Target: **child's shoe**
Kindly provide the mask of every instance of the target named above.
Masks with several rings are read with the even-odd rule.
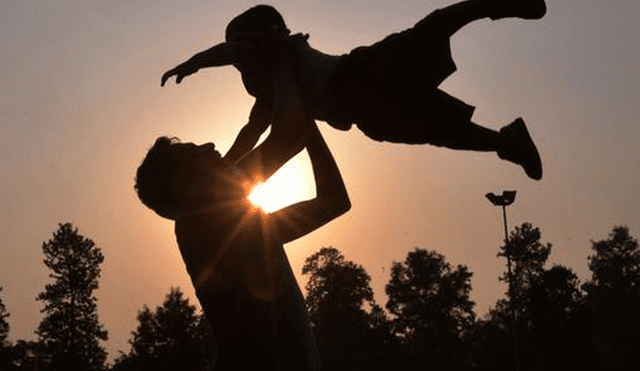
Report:
[[[488,0],[491,10],[490,18],[493,20],[510,17],[515,17],[525,19],[541,19],[546,13],[546,5],[544,0]]]
[[[504,144],[498,152],[499,157],[522,166],[529,177],[536,180],[542,179],[542,166],[540,157],[537,149],[529,134],[524,122],[520,117],[513,122],[500,130],[501,137]]]

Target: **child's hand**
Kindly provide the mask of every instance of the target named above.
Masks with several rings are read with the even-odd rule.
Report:
[[[164,73],[161,79],[161,86],[164,86],[167,80],[171,77],[175,75],[176,77],[176,84],[180,84],[181,80],[185,77],[197,72],[197,69],[192,68],[188,63],[182,63],[176,67]]]

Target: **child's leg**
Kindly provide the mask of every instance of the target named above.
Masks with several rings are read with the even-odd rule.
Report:
[[[443,37],[450,37],[463,27],[472,22],[490,16],[490,8],[487,0],[466,0],[434,11],[415,25],[414,29],[419,30],[427,27],[431,30],[437,30]]]
[[[500,158],[507,160],[520,165],[523,167],[527,175],[533,179],[538,180],[542,178],[542,166],[540,157],[537,149],[532,139],[529,134],[524,122],[520,117],[510,124],[505,126],[500,130],[500,134],[502,143],[497,153]]]
[[[499,132],[476,124],[472,122],[468,122],[460,125],[455,124],[456,130],[456,135],[444,140],[436,144],[452,149],[459,150],[486,151],[493,151],[497,152],[501,147],[501,137]]]
[[[419,142],[431,144],[457,150],[487,151],[496,152],[500,158],[510,161],[523,167],[528,176],[534,179],[540,179],[542,175],[542,168],[539,154],[527,130],[523,120],[519,119],[497,131],[481,126],[471,121],[474,108],[440,90],[436,90],[435,95],[423,98],[423,105],[412,104],[406,107],[421,107],[414,110],[404,109],[410,112],[405,118],[406,137],[421,138]]]
[[[510,124],[503,127],[499,132],[483,127],[472,122],[462,123],[451,123],[455,128],[455,135],[441,140],[437,144],[449,148],[459,150],[488,151],[495,151],[500,158],[522,166],[528,176],[537,180],[541,179],[542,175],[542,167],[540,157],[538,151],[527,130],[524,122],[520,117]]]
[[[502,18],[515,17],[525,19],[541,19],[546,13],[546,7],[545,0],[486,0],[490,8],[490,13],[489,17],[493,20],[501,19]]]
[[[514,17],[526,19],[540,19],[546,12],[546,5],[544,0],[465,0],[434,11],[415,25],[414,29],[419,29],[428,23],[432,24],[433,29],[437,29],[443,36],[450,37],[463,27],[471,22],[488,17],[494,20],[503,18]]]

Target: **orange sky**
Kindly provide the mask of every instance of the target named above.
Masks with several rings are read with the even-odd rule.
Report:
[[[168,1],[6,1],[0,2],[0,139],[0,192],[0,285],[9,316],[11,339],[33,339],[42,306],[34,299],[48,281],[41,248],[61,222],[72,222],[84,236],[91,238],[104,250],[105,258],[98,296],[100,319],[110,333],[107,349],[112,357],[129,349],[126,343],[136,325],[135,316],[144,303],[155,308],[174,285],[195,296],[175,245],[171,222],[162,220],[138,202],[132,187],[135,168],[157,135],[175,135],[186,141],[213,141],[222,152],[228,149],[249,112],[253,99],[244,92],[237,72],[231,67],[203,71],[177,85],[159,86],[161,73],[195,53],[221,41],[226,22],[256,2]],[[545,173],[542,182],[530,181],[520,169],[489,154],[457,152],[429,146],[412,146],[375,143],[355,129],[345,133],[320,125],[342,171],[354,205],[350,212],[326,227],[286,246],[294,271],[299,272],[305,258],[323,246],[334,246],[369,272],[378,302],[384,302],[384,288],[392,261],[401,261],[415,246],[439,251],[453,264],[466,264],[473,273],[473,297],[480,315],[503,294],[505,288],[497,279],[504,269],[504,261],[495,257],[503,237],[501,212],[486,201],[484,193],[517,189],[517,202],[507,210],[510,226],[527,221],[541,228],[543,241],[554,244],[550,260],[570,266],[584,279],[588,278],[587,261],[591,240],[603,239],[615,224],[628,224],[633,235],[640,236],[640,145],[640,92],[639,67],[640,1],[548,0],[548,14],[542,21],[480,21],[467,26],[452,39],[452,51],[459,70],[442,85],[443,89],[477,107],[473,120],[495,130],[522,115],[541,151]],[[282,0],[271,2],[282,12],[292,31],[311,33],[310,45],[329,53],[340,54],[411,26],[430,11],[454,2],[412,0],[392,2]],[[300,170],[303,183],[311,181],[308,159],[304,153],[289,167]]]

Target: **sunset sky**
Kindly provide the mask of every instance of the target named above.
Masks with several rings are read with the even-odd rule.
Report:
[[[244,91],[238,72],[232,67],[203,70],[181,82],[160,87],[160,75],[197,52],[223,41],[227,21],[258,2],[240,0],[100,1],[1,0],[0,9],[0,226],[0,285],[9,316],[11,340],[34,339],[43,305],[34,299],[49,280],[49,270],[43,265],[42,242],[49,240],[60,222],[70,222],[102,248],[105,258],[97,294],[100,320],[110,333],[106,346],[111,358],[129,350],[127,342],[137,324],[136,313],[145,304],[153,308],[162,303],[171,286],[180,286],[196,304],[192,286],[175,243],[172,223],[155,215],[138,201],[132,186],[136,167],[157,136],[170,135],[200,143],[212,140],[224,154],[245,122],[254,99]],[[345,178],[353,206],[350,212],[320,230],[285,246],[301,287],[307,282],[300,272],[304,259],[324,246],[334,246],[369,272],[378,303],[385,303],[384,287],[393,261],[401,261],[416,247],[437,250],[453,265],[466,264],[473,273],[472,282],[476,313],[483,315],[507,289],[498,279],[505,268],[505,260],[495,256],[503,240],[502,213],[485,199],[485,193],[518,190],[516,201],[507,211],[510,229],[526,221],[540,228],[543,241],[554,244],[550,261],[571,267],[583,281],[590,277],[587,265],[592,240],[604,239],[615,225],[628,225],[633,236],[640,236],[640,48],[640,0],[547,0],[548,14],[540,21],[509,20],[497,21],[482,20],[465,27],[450,40],[458,70],[440,88],[476,107],[473,121],[496,130],[520,116],[524,118],[541,154],[545,172],[542,181],[529,180],[521,169],[491,154],[453,151],[431,146],[412,146],[373,142],[356,129],[340,133],[320,121],[319,125]],[[269,2],[280,10],[292,31],[310,33],[310,45],[327,53],[341,54],[412,26],[431,11],[455,2],[448,0],[363,1],[359,0],[284,0]],[[293,201],[314,196],[311,169],[306,153],[300,154],[277,175]]]

